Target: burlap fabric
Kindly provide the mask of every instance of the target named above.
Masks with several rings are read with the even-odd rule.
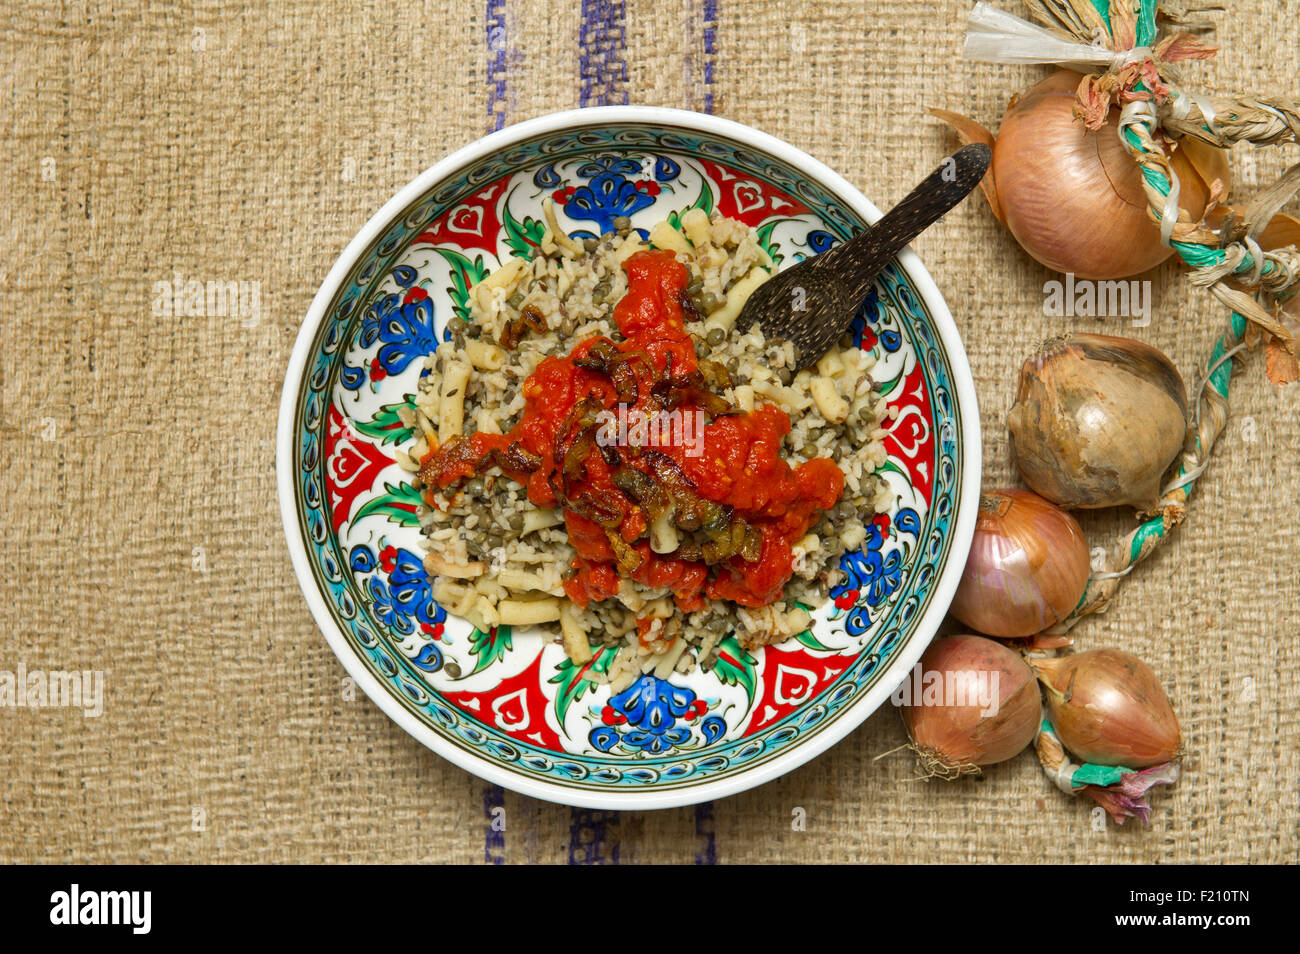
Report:
[[[925,107],[955,108],[994,124],[1008,96],[1042,71],[973,65],[958,59],[967,0],[754,3],[735,0],[580,5],[501,0],[459,5],[180,4],[137,1],[113,5],[5,3],[0,43],[4,202],[0,212],[0,424],[5,617],[0,668],[108,670],[103,717],[68,709],[0,709],[0,859],[11,861],[1001,861],[1296,861],[1300,636],[1298,387],[1274,389],[1253,357],[1233,382],[1233,418],[1183,529],[1132,577],[1111,611],[1076,628],[1080,645],[1126,647],[1147,659],[1171,691],[1190,753],[1185,779],[1156,793],[1152,827],[1094,828],[1090,807],[1050,788],[1031,753],[963,783],[919,782],[905,753],[871,761],[905,739],[895,712],[883,710],[833,750],[781,780],[710,806],[646,814],[581,813],[495,790],[423,749],[364,698],[344,699],[341,668],[311,620],[288,562],[276,500],[273,445],[277,404],[290,347],[313,293],[346,242],[379,205],[425,166],[497,125],[601,100],[709,109],[784,138],[825,161],[883,206],[901,197],[953,142]],[[979,201],[968,202],[915,244],[948,299],[966,342],[984,416],[987,486],[1012,482],[1004,423],[1020,361],[1043,337],[1068,329],[1126,333],[1126,321],[1044,317],[1044,270],[1021,252]],[[1212,86],[1297,95],[1298,47],[1266,5],[1237,4],[1220,22],[1221,57],[1188,69]],[[1131,332],[1169,352],[1190,380],[1224,319],[1223,311],[1168,265],[1152,274],[1155,302],[1151,326]],[[158,317],[151,306],[154,282],[183,278],[261,282],[259,320]],[[1246,187],[1271,180],[1296,151],[1239,151],[1235,166]],[[1084,520],[1096,543],[1108,543],[1128,519],[1117,513]],[[505,808],[506,831],[490,830],[496,807]]]

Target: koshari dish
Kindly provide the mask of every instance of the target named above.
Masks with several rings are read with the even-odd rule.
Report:
[[[597,336],[581,341],[568,355],[547,357],[524,382],[525,411],[519,423],[506,434],[477,432],[468,438],[454,438],[425,458],[418,475],[426,486],[445,490],[494,464],[527,489],[529,501],[541,508],[562,507],[566,529],[577,554],[563,590],[579,606],[618,596],[620,578],[670,590],[678,610],[701,610],[705,599],[729,599],[752,608],[772,604],[793,572],[793,544],[804,536],[818,514],[836,503],[843,489],[843,474],[830,459],[818,457],[793,469],[780,457],[781,441],[790,430],[789,416],[769,403],[747,412],[733,408],[712,388],[730,385],[726,368],[708,360],[702,370],[685,325],[682,303],[690,271],[667,250],[641,250],[624,262],[629,288],[612,313],[623,340]],[[665,410],[712,417],[697,446],[670,439],[654,450],[604,440],[599,414],[625,404],[627,418],[650,419]]]
[[[793,345],[765,340],[759,327],[737,335],[732,327],[746,296],[768,275],[772,264],[752,230],[734,221],[689,210],[678,229],[662,222],[644,239],[628,226],[581,244],[559,231],[548,206],[548,229],[533,259],[512,259],[474,288],[471,313],[429,360],[409,423],[421,435],[403,462],[422,491],[421,524],[430,545],[426,563],[439,602],[478,627],[538,625],[556,630],[574,662],[587,662],[594,644],[620,646],[604,676],[618,688],[645,671],[662,676],[712,662],[716,642],[732,630],[746,649],[778,641],[803,630],[836,579],[839,554],[862,543],[865,521],[888,502],[873,473],[884,460],[880,424],[886,410],[870,379],[871,355],[850,346],[825,356],[814,371],[793,372]]]

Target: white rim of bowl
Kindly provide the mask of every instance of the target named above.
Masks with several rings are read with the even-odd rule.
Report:
[[[574,789],[514,772],[450,744],[406,710],[352,651],[314,582],[306,548],[298,530],[293,479],[294,407],[312,341],[333,299],[356,260],[397,215],[433,185],[465,165],[519,141],[544,133],[617,123],[658,123],[723,136],[770,154],[803,172],[841,199],[870,224],[882,214],[861,192],[820,161],[769,134],[730,120],[685,110],[642,106],[604,106],[558,112],[511,125],[458,150],[428,168],[384,204],[346,246],[313,299],[293,347],[282,393],[277,434],[277,487],[283,525],[294,570],[316,624],[349,675],[386,715],[426,747],[473,775],[516,792],[555,803],[590,809],[645,810],[681,807],[733,795],[785,775],[831,748],[878,710],[929,646],[951,603],[973,537],[982,470],[980,420],[972,376],[958,329],[937,285],[910,246],[896,256],[928,307],[947,355],[963,430],[964,469],[948,562],[936,583],[928,608],[914,624],[913,634],[870,691],[854,700],[828,727],[755,768],[685,789]]]

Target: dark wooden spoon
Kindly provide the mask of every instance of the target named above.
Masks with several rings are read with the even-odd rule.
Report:
[[[796,348],[796,368],[803,369],[816,363],[845,333],[880,272],[902,248],[964,198],[980,182],[991,160],[992,152],[986,144],[978,143],[965,146],[949,157],[898,204],[862,234],[778,273],[758,287],[750,296],[737,319],[737,329],[742,332],[755,322],[760,323],[766,338],[794,341]]]

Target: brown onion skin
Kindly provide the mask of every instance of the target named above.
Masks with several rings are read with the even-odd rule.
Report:
[[[1135,339],[1089,334],[1067,334],[1051,340],[1022,366],[1015,403],[1007,416],[1012,455],[1025,482],[1039,495],[1065,508],[1095,508],[1126,505],[1149,510],[1158,502],[1162,478],[1183,448],[1188,424],[1188,408],[1184,382],[1171,360],[1158,350]]]
[[[1300,362],[1279,339],[1274,339],[1267,343],[1265,348],[1267,375],[1275,385],[1288,385],[1300,380]],[[1300,339],[1300,294],[1291,297],[1284,305],[1281,314],[1277,316],[1285,328],[1292,334],[1293,338]]]
[[[1138,656],[1115,649],[1101,649],[1052,659],[1033,659],[1032,665],[1044,685],[1049,717],[1062,744],[1076,757],[1095,764],[1141,769],[1163,764],[1179,756],[1182,743],[1179,723],[1166,694],[1152,670]]]
[[[1032,636],[1063,620],[1077,605],[1085,589],[1090,570],[1090,554],[1083,532],[1074,518],[1034,493],[1017,489],[1001,489],[982,493],[974,538],[963,574],[949,611],[966,626],[990,636],[1007,639]],[[1006,568],[1001,573],[995,569],[999,564]]]
[[[1074,118],[1075,96],[1082,75],[1060,70],[1014,99],[996,134],[991,172],[1003,220],[1019,244],[1035,259],[1050,269],[1088,279],[1115,279],[1145,272],[1166,260],[1173,251],[1161,243],[1159,231],[1148,215],[1148,203],[1138,165],[1125,149],[1118,136],[1119,109],[1111,108],[1106,126],[1094,133]],[[1185,156],[1175,153],[1175,171],[1183,185],[1180,204],[1196,221],[1204,212],[1209,191]]]
[[[974,635],[957,635],[936,639],[921,658],[922,673],[937,671],[944,673],[967,671],[998,674],[998,708],[995,714],[984,717],[979,706],[929,706],[914,704],[900,707],[904,725],[923,762],[928,762],[935,774],[949,775],[962,774],[1012,758],[1026,748],[1036,736],[1042,717],[1041,697],[1033,672],[1019,654],[992,640]]]

